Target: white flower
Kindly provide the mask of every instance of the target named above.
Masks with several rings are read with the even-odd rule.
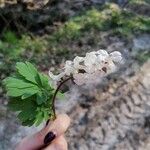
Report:
[[[57,75],[55,75],[50,71],[49,70],[49,75],[52,80],[52,82],[50,79],[49,84],[55,88],[57,88],[57,83],[62,80],[60,79],[62,78],[65,76],[65,72],[63,72]]]
[[[100,49],[100,50],[97,51],[97,54],[107,57],[109,56],[108,52],[105,50]]]
[[[122,58],[122,56],[120,52],[116,51],[115,51],[111,53],[110,52],[110,56],[113,61],[117,63],[121,62]]]
[[[97,50],[99,51],[95,51],[88,53],[87,53],[85,57],[82,57],[76,56],[73,61],[66,61],[65,66],[63,72],[58,75],[55,75],[51,72],[49,72],[49,76],[51,77],[54,82],[54,85],[57,85],[57,82],[61,81],[62,78],[68,76],[73,76],[74,81],[77,85],[90,84],[92,83],[93,84],[97,83],[102,77],[116,70],[116,64],[114,63],[121,63],[122,59],[121,53],[117,51],[115,51],[109,54],[104,50]]]
[[[97,58],[98,56],[98,60],[100,63],[105,61],[109,56],[110,55],[106,52],[108,51],[102,50],[100,50],[96,53],[98,54]]]
[[[86,76],[83,74],[81,73],[77,73],[73,75],[74,81],[77,85],[84,85],[82,84],[86,83]]]
[[[94,64],[96,63],[97,57],[95,53],[96,52],[89,52],[91,53],[87,53],[84,61],[85,66],[90,67]]]
[[[88,73],[93,73],[95,71],[95,67],[97,63],[97,57],[95,52],[89,52],[91,53],[87,53],[85,57],[84,63],[85,67],[85,71]]]
[[[78,70],[79,69],[84,69],[82,65],[81,64],[83,61],[84,63],[84,58],[82,57],[76,56],[73,61],[73,64],[74,68]]]
[[[57,82],[61,80],[61,78],[65,76],[65,72],[63,72],[57,75],[55,75],[50,71],[49,70],[49,75],[51,79]]]
[[[65,70],[65,74],[69,76],[69,74],[70,76],[73,71],[74,70],[72,61],[66,61],[65,68],[64,66]]]

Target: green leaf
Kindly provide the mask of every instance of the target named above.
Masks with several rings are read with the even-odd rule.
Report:
[[[29,126],[29,127],[33,125],[35,121],[35,119],[31,119],[27,120],[23,122],[22,123],[23,126]]]
[[[33,83],[27,82],[27,81],[23,79],[19,79],[15,77],[9,77],[4,80],[4,84],[6,85],[6,88],[11,88],[15,87],[20,88],[24,88],[36,86],[37,85],[31,84]]]
[[[37,112],[31,109],[32,110],[27,109],[29,110],[22,111],[19,113],[17,117],[23,122],[24,122],[30,119],[30,120],[35,118],[35,116],[37,113]]]
[[[21,75],[24,77],[26,78],[24,79],[28,79],[27,80],[32,82],[36,84],[37,84],[36,77],[38,73],[36,69],[31,63],[27,62],[26,63],[18,62],[17,64],[16,62],[16,67],[18,70],[18,71],[20,74]]]
[[[33,120],[34,118],[34,120],[37,118],[35,118],[38,112],[37,111],[36,103],[34,102],[32,98],[31,98],[27,100],[20,100],[19,98],[17,99],[12,99],[9,101],[9,105],[8,105],[11,110],[19,112],[18,117],[18,118],[21,122],[25,122],[29,120]]]
[[[16,111],[31,110],[35,111],[37,107],[35,101],[33,101],[34,97],[27,98],[29,99],[27,100],[25,99],[23,100],[18,97],[19,98],[14,98],[10,99],[8,105],[11,110]]]
[[[37,104],[41,105],[41,104],[46,102],[47,98],[47,96],[45,92],[40,92],[38,93],[37,94],[37,99],[36,100]]]
[[[29,71],[33,74],[36,75],[38,72],[36,68],[29,62],[25,61],[27,62],[25,62],[28,67]]]
[[[42,73],[38,72],[36,68],[30,63],[28,62],[23,63],[19,61],[16,65],[17,70],[16,74],[12,77],[9,77],[4,80],[4,84],[6,88],[7,92],[7,94],[10,98],[9,103],[8,105],[10,109],[18,113],[18,119],[21,121],[22,125],[29,126],[31,126],[35,124],[37,126],[44,120],[46,120],[50,118],[53,118],[54,113],[51,105],[51,100],[54,93],[54,88],[50,86],[48,76],[47,76]]]
[[[36,93],[38,92],[33,93],[35,92],[32,93],[24,93],[21,97],[21,99],[26,99],[30,97]]]
[[[36,115],[35,126],[39,126],[42,122],[44,117],[43,112],[40,112]]]
[[[30,95],[31,96],[38,92],[40,90],[38,88],[34,87],[30,87],[28,88],[21,89],[15,88],[8,88],[7,91],[8,89],[7,95],[11,97],[15,97],[22,96],[23,95],[22,99],[23,98],[24,100],[24,95]]]
[[[6,85],[7,91],[8,96],[15,97],[22,96],[22,99],[24,99],[33,95],[39,91],[40,90],[38,86],[32,83],[27,81],[27,80],[21,78],[13,77],[8,77],[8,78],[4,80],[4,84]]]
[[[21,99],[20,98],[16,98],[14,99],[10,99],[8,105],[9,108],[13,111],[21,111],[22,109],[23,102],[19,100]]]
[[[47,87],[48,85],[48,81],[49,83],[48,78],[49,77],[41,73],[37,74],[39,75],[40,82],[42,87]]]
[[[43,111],[44,115],[44,119],[46,122],[49,118],[49,112],[47,111]]]

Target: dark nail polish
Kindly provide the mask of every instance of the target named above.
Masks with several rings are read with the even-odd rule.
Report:
[[[45,137],[44,140],[44,144],[47,145],[51,143],[55,138],[56,136],[53,132],[49,132]]]
[[[47,120],[46,125],[47,126],[48,125],[50,120]]]

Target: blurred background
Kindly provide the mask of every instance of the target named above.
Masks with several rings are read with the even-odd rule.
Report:
[[[116,50],[120,51],[125,59],[125,64],[116,72],[108,76],[100,83],[96,87],[86,88],[80,88],[73,86],[67,95],[65,101],[59,101],[57,105],[58,112],[68,113],[72,120],[72,125],[67,133],[67,137],[69,144],[69,150],[150,150],[150,60],[150,0],[49,0],[0,0],[0,150],[13,150],[15,144],[26,135],[30,134],[38,129],[34,127],[30,128],[22,127],[16,118],[15,114],[7,109],[7,105],[8,99],[2,84],[2,80],[14,72],[14,66],[17,61],[29,61],[37,65],[40,71],[47,73],[49,69],[52,71],[63,66],[65,60],[71,59],[78,55],[82,56],[87,52],[101,49],[105,49],[109,52]]]

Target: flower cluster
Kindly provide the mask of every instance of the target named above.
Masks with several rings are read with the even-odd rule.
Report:
[[[62,72],[60,74],[56,75],[49,71],[49,75],[52,79],[54,81],[55,85],[66,77],[72,76],[74,81],[77,85],[90,84],[95,82],[102,77],[112,72],[116,69],[116,64],[121,63],[122,59],[121,53],[117,51],[115,51],[109,54],[104,50],[97,50],[99,51],[95,51],[88,53],[87,52],[85,57],[82,57],[76,56],[73,61],[66,61],[65,65]]]

